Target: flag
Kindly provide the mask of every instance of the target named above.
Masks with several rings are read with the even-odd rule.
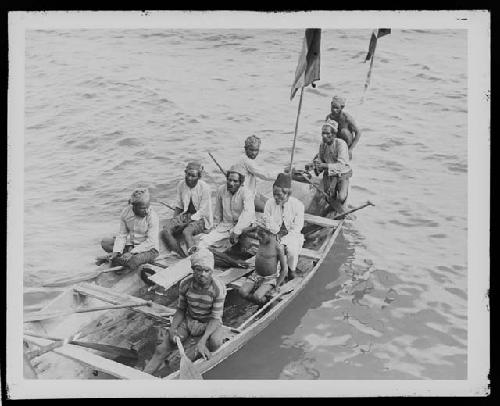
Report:
[[[292,86],[290,99],[293,99],[297,90],[302,87],[308,86],[310,83],[314,88],[315,86],[313,82],[320,79],[320,51],[321,29],[314,29],[310,28],[305,30],[305,35],[301,53],[299,57],[298,64],[295,74],[295,79]]]
[[[365,59],[365,62],[371,59],[374,55],[377,43],[377,39],[383,36],[387,35],[391,33],[391,29],[387,28],[381,28],[373,31],[370,40],[369,49]]]

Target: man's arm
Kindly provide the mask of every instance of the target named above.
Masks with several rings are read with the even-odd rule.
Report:
[[[258,168],[256,164],[251,159],[247,157],[245,161],[245,165],[247,166],[247,170],[252,173],[258,178],[268,181],[273,181],[275,180],[275,176],[270,172],[263,170],[260,168]]]
[[[206,346],[206,343],[209,338],[222,323],[222,319],[224,303],[227,292],[224,284],[217,280],[216,284],[218,291],[217,295],[214,299],[212,310],[209,321],[207,325],[204,333],[198,342],[197,347],[198,350],[203,357],[207,359],[210,357],[210,352]]]
[[[293,211],[295,215],[292,222],[289,232],[294,233],[301,233],[301,231],[304,226],[304,205],[299,200],[295,200],[294,202],[294,206],[295,206]]]
[[[135,247],[130,251],[133,254],[144,252],[148,251],[154,248],[158,250],[159,246],[159,219],[157,215],[153,210],[148,217],[148,225],[147,236],[146,240],[141,243]]]
[[[243,209],[233,230],[236,235],[241,235],[243,229],[251,225],[251,224],[255,219],[255,207],[253,195],[249,191],[245,189],[243,195]]]
[[[113,256],[115,256],[122,253],[125,246],[127,237],[129,232],[125,217],[127,211],[126,209],[122,211],[120,218],[120,227],[118,235],[116,237],[113,248]]]
[[[184,212],[183,192],[183,181],[180,181],[177,186],[177,199],[176,201],[174,215],[176,216]]]
[[[351,133],[354,133],[354,138],[352,143],[349,149],[350,150],[352,151],[358,143],[361,136],[361,132],[355,122],[352,116],[348,115],[347,116],[348,126]]]
[[[214,221],[214,225],[216,225],[223,221],[223,208],[222,195],[222,191],[218,188],[216,195],[214,211],[213,215]]]
[[[270,223],[269,227],[272,233],[276,234],[280,231],[281,223],[277,224],[277,220],[273,217],[272,203],[273,199],[273,197],[266,202],[264,210],[264,216],[268,218]]]
[[[277,249],[277,253],[279,258],[280,264],[280,273],[277,282],[276,288],[278,288],[282,284],[288,273],[288,268],[287,259],[284,250],[284,246],[280,244],[278,244]]]
[[[206,218],[210,224],[213,222],[213,216],[211,204],[211,192],[209,186],[206,184],[204,184],[201,191],[202,195],[201,202],[200,206],[196,213],[191,216],[191,220],[197,221],[202,218]]]
[[[331,163],[325,164],[328,170],[328,174],[332,176],[341,174],[346,173],[350,171],[349,158],[349,153],[347,145],[345,141],[341,139],[336,139],[338,151],[338,158],[336,163]]]

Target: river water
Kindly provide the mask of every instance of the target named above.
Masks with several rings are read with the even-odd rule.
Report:
[[[305,90],[295,157],[298,164],[308,162],[316,152],[320,138],[320,124],[329,110],[329,99],[335,94],[343,94],[363,133],[354,155],[349,204],[358,205],[369,199],[376,205],[359,212],[347,225],[315,277],[278,320],[238,352],[205,376],[209,379],[467,379],[467,35],[465,30],[397,30],[379,40],[371,83],[364,104],[359,104],[368,67],[364,62],[371,30],[322,30],[321,79],[316,87]],[[288,162],[299,97],[290,102],[289,95],[303,36],[303,30],[35,30],[26,32],[24,175],[24,280],[27,287],[52,278],[93,269],[101,238],[117,231],[120,212],[134,186],[149,185],[155,201],[170,201],[188,159],[197,158],[204,161],[207,181],[215,186],[223,181],[216,167],[206,153],[211,150],[224,167],[232,163],[248,135],[255,134],[262,138],[261,154],[266,168],[278,172]],[[161,219],[171,216],[168,208],[155,204]]]

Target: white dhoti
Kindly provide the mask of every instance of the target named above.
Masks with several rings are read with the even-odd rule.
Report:
[[[304,237],[302,233],[289,233],[282,237],[280,241],[281,244],[287,246],[287,260],[288,266],[291,271],[295,271],[297,266],[298,260],[304,241]]]
[[[233,224],[224,223],[220,223],[219,225],[212,230],[207,234],[201,235],[200,239],[197,245],[200,249],[202,247],[207,248],[210,246],[217,247],[217,242],[228,239],[231,231],[234,226]]]

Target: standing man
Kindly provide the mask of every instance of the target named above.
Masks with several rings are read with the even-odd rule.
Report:
[[[343,110],[346,103],[345,98],[338,96],[333,96],[331,103],[331,113],[327,115],[325,121],[328,122],[336,122],[338,126],[338,138],[342,139],[347,143],[348,149],[348,155],[351,160],[352,158],[352,152],[361,137],[361,132],[357,126],[352,116]]]
[[[257,136],[253,135],[245,139],[245,154],[241,157],[240,161],[245,171],[244,175],[246,180],[245,186],[254,196],[256,211],[263,212],[267,198],[260,193],[257,193],[256,188],[256,178],[268,181],[272,181],[276,178],[271,173],[262,169],[262,165],[256,160],[260,150],[261,140]]]
[[[349,179],[352,173],[349,163],[348,147],[346,143],[343,139],[337,138],[337,125],[335,121],[325,123],[322,127],[322,141],[319,148],[319,152],[313,160],[314,168],[316,175],[323,173],[323,189],[329,197],[330,204],[337,200],[341,207],[337,210],[343,211],[348,194],[349,183]]]
[[[147,188],[139,188],[134,190],[129,200],[129,204],[122,212],[120,218],[120,227],[118,235],[113,238],[106,238],[102,240],[101,245],[104,250],[111,253],[110,259],[113,265],[119,265],[128,267],[132,271],[137,269],[140,265],[153,262],[155,258],[159,255],[159,220],[158,216],[150,206],[150,195]]]
[[[155,372],[163,361],[175,346],[175,336],[179,337],[181,341],[185,341],[189,336],[201,336],[197,345],[197,352],[205,358],[209,358],[212,352],[217,350],[222,344],[226,331],[222,323],[223,308],[226,295],[226,289],[223,283],[213,276],[214,264],[213,254],[206,248],[199,248],[191,257],[192,274],[181,281],[179,288],[178,306],[167,334],[160,334],[160,341],[151,360],[146,365],[144,371],[151,374]]]
[[[177,190],[177,200],[174,215],[174,217],[167,221],[161,233],[161,237],[169,249],[174,251],[185,257],[186,253],[184,253],[179,240],[182,236],[186,243],[187,249],[187,255],[189,255],[191,249],[194,245],[194,236],[212,228],[213,220],[211,194],[209,185],[201,179],[203,169],[202,165],[197,162],[191,162],[187,164],[185,171],[185,178],[178,183]]]
[[[280,173],[273,185],[273,199],[269,199],[266,203],[264,211],[264,215],[269,219],[269,228],[271,232],[278,235],[280,240],[280,244],[284,246],[288,265],[288,276],[290,280],[294,278],[300,252],[304,241],[304,237],[301,231],[304,225],[304,206],[301,201],[291,196],[291,179],[290,174]]]

